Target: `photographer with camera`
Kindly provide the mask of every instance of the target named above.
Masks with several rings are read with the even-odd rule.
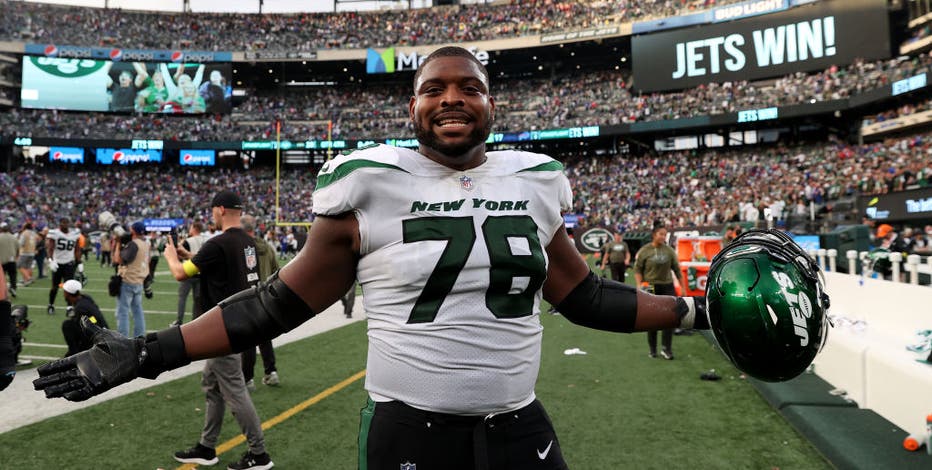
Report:
[[[82,293],[82,284],[76,280],[68,280],[63,284],[64,297],[69,306],[66,314],[66,318],[62,323],[61,329],[68,348],[65,357],[75,354],[88,349],[93,345],[83,330],[80,323],[83,317],[87,317],[99,327],[110,329],[95,301],[88,295]]]
[[[15,375],[16,357],[16,345],[14,341],[16,334],[16,330],[11,315],[11,304],[7,297],[7,286],[5,277],[0,273],[0,391],[6,388],[12,381]]]
[[[49,260],[49,268],[52,273],[52,285],[49,293],[48,314],[53,316],[55,312],[54,305],[59,286],[65,281],[73,279],[76,271],[83,272],[83,266],[80,262],[81,248],[78,243],[78,239],[81,233],[78,229],[71,227],[70,218],[62,217],[59,223],[59,228],[50,230],[46,239],[46,244]]]
[[[122,280],[119,293],[116,311],[116,317],[117,331],[127,337],[136,337],[146,334],[144,314],[142,307],[143,284],[149,273],[149,243],[145,240],[146,234],[145,225],[141,222],[132,223],[130,240],[119,239],[112,252],[114,262],[119,265],[118,274]],[[133,313],[133,334],[130,336],[129,315],[131,308]]]

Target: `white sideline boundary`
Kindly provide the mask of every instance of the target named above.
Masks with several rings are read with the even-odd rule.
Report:
[[[70,402],[62,398],[46,399],[44,393],[34,390],[32,381],[39,376],[35,367],[18,371],[15,378],[8,388],[0,393],[0,434],[50,418],[95,405],[134,392],[177,379],[201,372],[203,368],[203,361],[196,361],[184,367],[163,373],[156,380],[138,379],[110,390],[101,395],[82,402]],[[365,319],[362,309],[362,296],[357,295],[353,317],[347,319],[343,313],[342,303],[338,302],[297,328],[273,340],[273,345],[277,347],[347,325]],[[287,385],[288,371],[283,370],[283,382]]]

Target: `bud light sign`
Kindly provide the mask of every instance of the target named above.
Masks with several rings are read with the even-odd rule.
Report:
[[[49,157],[49,161],[53,163],[57,162],[62,163],[84,163],[84,148],[68,147],[50,147]]]
[[[215,150],[204,150],[182,149],[179,152],[179,161],[182,166],[215,166]]]
[[[100,148],[96,150],[96,162],[103,165],[118,164],[125,165],[138,163],[161,162],[162,158],[162,152],[158,150],[122,149],[114,149]]]

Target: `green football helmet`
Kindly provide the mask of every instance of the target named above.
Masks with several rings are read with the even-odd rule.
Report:
[[[738,369],[755,378],[770,382],[786,381],[795,377],[807,369],[827,339],[829,298],[823,289],[823,280],[819,265],[788,236],[778,230],[751,230],[742,234],[715,256],[708,271],[706,297],[708,317],[713,336],[724,353]]]

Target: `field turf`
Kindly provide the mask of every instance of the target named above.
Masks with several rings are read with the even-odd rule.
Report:
[[[832,468],[817,451],[775,412],[702,335],[674,336],[675,361],[648,358],[645,334],[618,335],[575,327],[559,315],[540,314],[545,328],[541,370],[536,392],[553,419],[566,458],[572,469],[815,469]],[[204,399],[197,374],[0,434],[0,468],[69,469],[165,469],[181,467],[172,458],[173,452],[196,444],[203,423]],[[356,469],[358,413],[367,400],[360,372],[365,370],[366,341],[365,324],[360,322],[277,348],[281,387],[258,386],[252,397],[265,424],[267,447],[278,469]],[[65,306],[61,291],[57,299],[58,312],[53,318],[44,313],[50,280],[44,279],[20,290],[15,302],[29,305],[33,324],[25,334],[27,343],[22,355],[34,357],[34,366],[66,352],[59,329]],[[163,329],[175,318],[177,285],[161,262],[153,300],[143,300],[148,330]],[[115,299],[106,295],[105,284],[110,274],[91,259],[87,264],[89,293],[97,300],[113,328]],[[246,450],[234,419],[228,414],[218,450],[223,464],[238,458]],[[719,381],[701,381],[699,376],[712,368],[723,378]],[[564,351],[575,347],[587,354],[566,355]]]

